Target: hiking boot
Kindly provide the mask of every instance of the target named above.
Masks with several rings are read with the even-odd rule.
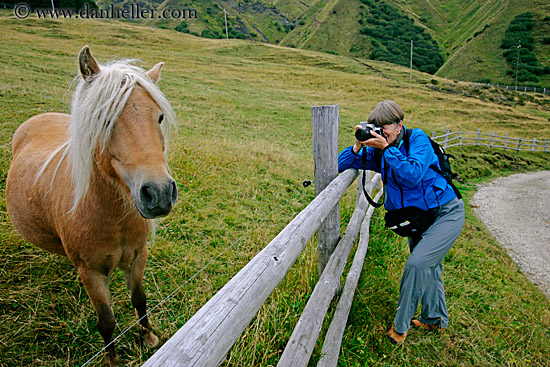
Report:
[[[388,331],[387,335],[389,339],[392,344],[402,344],[407,336],[409,332],[400,333],[396,332],[394,326],[392,326],[392,328]]]
[[[441,328],[439,324],[432,325],[428,324],[426,324],[416,319],[413,319],[412,322],[412,326],[416,328],[422,328],[429,331],[435,331],[433,330],[443,331],[444,329],[445,328]]]

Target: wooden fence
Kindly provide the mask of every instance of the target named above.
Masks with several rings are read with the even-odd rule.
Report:
[[[337,176],[338,106],[312,107],[316,198],[285,227],[281,232],[215,295],[145,363],[144,367],[194,366],[199,367],[217,366],[223,362],[228,352],[272,292],[283,279],[313,236],[318,230],[319,264],[320,278],[311,295],[278,363],[278,367],[294,367],[307,366],[320,332],[330,304],[341,285],[340,280],[352,248],[359,233],[359,243],[336,309],[324,341],[318,367],[333,367],[337,365],[343,334],[368,247],[370,218],[375,208],[368,205],[362,192],[361,178],[359,181],[355,209],[345,232],[340,236],[339,202],[344,193],[357,177],[371,172],[360,173],[356,170],[350,169]],[[549,140],[543,141],[531,140],[478,132],[447,132],[437,137],[435,133],[431,136],[445,148],[456,146],[481,145],[519,151],[548,151]],[[380,174],[375,174],[368,182],[365,189],[371,194],[380,183]],[[378,201],[383,192],[381,187],[374,199]]]
[[[492,148],[502,148],[505,150],[524,151],[539,152],[549,152],[549,139],[543,140],[538,140],[534,137],[532,140],[520,138],[515,138],[509,137],[507,132],[505,136],[496,136],[494,130],[491,134],[481,133],[480,129],[476,132],[463,132],[459,130],[458,132],[450,132],[448,128],[445,134],[436,136],[435,130],[432,134],[432,139],[445,148],[456,146],[460,147],[473,145],[482,146],[488,146]]]
[[[322,223],[333,213],[345,191],[357,177],[368,172],[359,174],[357,170],[350,169],[335,177],[305,209],[301,212],[259,253],[216,294],[142,366],[147,367],[198,366],[217,366],[223,362],[227,353],[269,296],[282,280]],[[359,182],[355,210],[344,234],[340,237],[340,226],[329,225],[337,232],[337,244],[328,260],[321,255],[321,249],[326,245],[323,239],[319,239],[320,261],[324,270],[296,326],[278,363],[278,367],[292,367],[307,366],[317,340],[330,303],[340,285],[340,280],[348,258],[359,231],[361,235],[355,256],[322,348],[322,358],[318,363],[319,367],[336,366],[346,323],[367,250],[370,218],[374,209],[368,205],[362,193],[361,179]],[[331,125],[338,123],[338,106],[312,107],[315,144],[326,145],[329,149],[313,149],[322,152],[329,151],[331,155],[337,154],[338,128]],[[368,182],[365,189],[371,193],[380,183],[380,174],[375,174]],[[381,187],[374,200],[379,199],[383,192]],[[331,157],[333,164],[337,164],[337,157]],[[319,178],[316,173],[315,182],[317,187]],[[319,231],[318,237],[326,236]],[[327,143],[329,138],[334,142]]]

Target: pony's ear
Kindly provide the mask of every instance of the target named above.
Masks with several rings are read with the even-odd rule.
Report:
[[[78,57],[79,63],[80,71],[84,79],[88,82],[92,79],[91,78],[100,72],[100,68],[96,60],[93,56],[88,46],[84,46],[81,50]]]
[[[161,62],[157,64],[154,67],[148,71],[147,74],[151,80],[155,83],[157,83],[160,77],[161,69],[163,68],[164,64],[165,63]]]

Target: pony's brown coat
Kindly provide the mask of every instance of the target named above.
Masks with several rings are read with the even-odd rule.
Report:
[[[103,149],[97,148],[91,170],[89,189],[74,211],[70,160],[63,155],[63,148],[51,158],[52,153],[67,143],[71,116],[66,114],[48,113],[35,116],[23,123],[14,134],[12,144],[13,158],[7,177],[6,197],[8,212],[15,227],[28,241],[50,252],[67,256],[74,264],[98,315],[98,328],[107,345],[111,342],[115,325],[115,319],[110,307],[108,283],[109,276],[115,267],[122,268],[130,292],[132,303],[137,310],[140,318],[146,315],[145,306],[146,301],[142,281],[147,253],[146,242],[149,235],[149,223],[138,210],[129,185],[137,185],[138,194],[165,196],[169,207],[160,210],[165,216],[175,201],[175,184],[168,171],[164,155],[164,137],[159,126],[159,118],[163,112],[147,92],[137,84],[115,124],[111,137]],[[85,46],[79,56],[84,79],[93,82],[93,74],[100,72],[99,65]],[[145,316],[141,321],[147,343],[152,346],[158,345],[158,339],[153,333],[149,322]],[[118,358],[112,345],[107,348],[109,365],[118,366]],[[158,80],[162,62],[148,72],[148,76],[154,81]],[[147,207],[155,212],[154,203],[148,203]],[[51,159],[40,175],[44,163]]]

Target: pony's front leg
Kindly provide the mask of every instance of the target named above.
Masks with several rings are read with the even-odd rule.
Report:
[[[115,351],[114,344],[110,344],[113,340],[113,335],[116,323],[114,315],[110,305],[110,294],[108,286],[108,276],[87,268],[79,267],[78,270],[79,276],[89,296],[96,311],[98,319],[97,326],[99,332],[103,338],[106,347],[107,357],[107,362],[110,367],[119,367],[119,358]]]
[[[143,278],[147,254],[147,250],[145,246],[142,247],[133,263],[127,269],[123,269],[124,271],[126,283],[131,296],[131,301],[138,314],[138,318],[143,329],[142,332],[143,342],[148,346],[153,348],[159,345],[159,338],[153,333],[152,328],[147,316],[146,309],[146,295],[143,286]]]

